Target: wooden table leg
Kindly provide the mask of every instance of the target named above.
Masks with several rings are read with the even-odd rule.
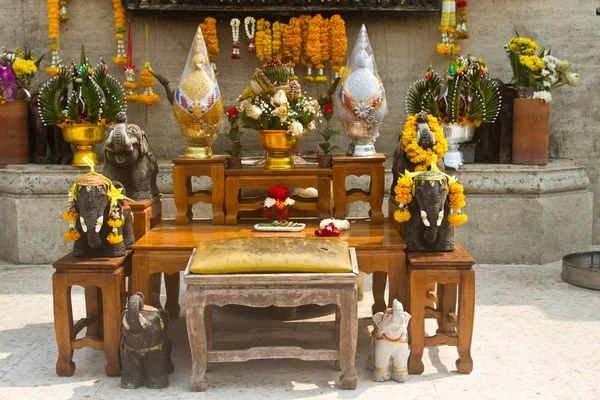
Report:
[[[162,220],[162,200],[158,200],[152,207],[152,213],[150,217],[149,218],[149,228],[151,229],[158,225]],[[138,239],[136,236],[136,240]]]
[[[133,220],[133,234],[136,241],[140,239],[147,231],[149,222],[148,211],[144,211],[143,213],[135,213]]]
[[[460,290],[458,316],[458,349],[459,359],[455,362],[459,373],[468,374],[472,372],[473,368],[473,361],[470,354],[473,330],[475,303],[475,270],[461,270],[460,275]]]
[[[225,175],[224,171],[225,169],[223,165],[213,166],[211,168],[212,191],[211,196],[213,216],[212,223],[216,225],[223,225],[225,222],[224,203],[225,199]]]
[[[355,361],[358,333],[357,300],[357,291],[355,287],[343,290],[340,296],[340,335],[339,339],[340,365],[342,372],[340,379],[340,387],[343,389],[355,390],[358,383],[358,377],[355,368]]]
[[[387,283],[387,273],[380,271],[373,271],[373,284],[371,290],[373,293],[373,306],[371,306],[371,311],[374,315],[380,312],[384,312],[386,308],[385,297],[385,286]]]
[[[237,178],[227,177],[226,180],[226,200],[225,198],[226,206],[226,219],[225,223],[228,225],[237,225],[239,187]]]
[[[346,203],[347,205],[346,186],[345,182],[346,180],[346,168],[333,165],[333,179],[334,213],[334,217],[337,219],[345,219],[346,215]]]
[[[383,166],[373,167],[371,173],[370,192],[369,196],[370,208],[370,216],[372,224],[382,224],[384,219],[382,209],[384,189],[385,173]]]
[[[108,376],[121,376],[120,347],[120,325],[121,283],[123,279],[123,269],[119,268],[111,275],[105,274],[103,281],[103,309],[104,317],[103,321],[104,327],[104,336],[103,338],[104,350],[107,361],[105,372]]]
[[[212,309],[212,305],[206,305],[204,311],[204,323],[206,335],[207,351],[211,351],[213,348],[213,326]],[[210,372],[214,363],[207,363],[206,372]]]
[[[73,331],[73,319],[71,299],[71,287],[68,285],[67,274],[54,273],[52,277],[53,285],[54,319],[54,323],[58,352],[58,358],[56,364],[56,373],[60,376],[73,376],[76,366],[72,360],[73,354],[73,350],[71,346],[71,342],[74,338]]]
[[[89,286],[84,288],[85,297],[86,313],[86,318],[89,322],[93,320],[86,328],[86,336],[99,337],[99,332],[102,332],[100,326],[102,314],[102,308],[99,302],[101,302],[101,293],[99,288],[95,286]]]
[[[156,273],[149,276],[148,283],[149,289],[149,298],[145,298],[145,302],[156,308],[163,308],[160,301],[161,283],[161,279],[162,273]]]
[[[329,177],[323,176],[319,176],[317,182],[318,199],[317,202],[317,211],[319,220],[326,219],[330,217],[330,212],[329,212],[331,196],[331,181]]]
[[[176,224],[186,224],[189,222],[188,215],[188,185],[185,173],[185,168],[175,165],[173,168],[173,185],[174,199],[176,207]]]
[[[391,308],[393,304],[393,300],[396,299],[403,304],[404,310],[408,309],[406,288],[408,287],[407,283],[406,262],[404,252],[390,252],[388,254],[388,275],[389,279],[388,308]]]
[[[409,267],[410,293],[410,308],[411,320],[409,326],[409,336],[411,344],[411,350],[408,363],[409,374],[422,374],[424,371],[424,365],[422,359],[425,341],[424,319],[425,309],[425,283],[426,271],[412,270]]]
[[[207,366],[208,352],[207,340],[205,324],[205,306],[200,289],[191,287],[188,287],[186,293],[186,317],[187,327],[192,358],[192,366],[190,380],[190,387],[193,392],[208,390],[208,382],[205,374]]]
[[[180,314],[179,296],[180,286],[180,276],[179,272],[169,275],[165,273],[164,276],[166,292],[166,301],[165,308],[168,312],[171,320],[178,319]]]
[[[145,299],[149,299],[149,282],[150,278],[149,267],[149,256],[146,254],[141,252],[135,251],[132,257],[131,288],[131,294],[135,294],[139,292],[143,294]]]
[[[357,284],[358,296],[358,300],[359,302],[363,300],[364,296],[364,274],[363,272],[359,272],[359,279]]]
[[[442,285],[438,285],[443,287],[440,304],[442,313],[442,325],[441,327],[444,333],[447,332],[454,332],[455,328],[453,324],[449,321],[448,316],[449,313],[456,313],[457,297],[457,291],[458,285],[454,283],[449,283]]]

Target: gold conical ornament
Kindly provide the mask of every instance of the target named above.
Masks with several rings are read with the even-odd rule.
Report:
[[[211,146],[222,128],[224,115],[221,95],[214,72],[207,62],[208,58],[204,41],[200,27],[198,27],[181,80],[175,92],[173,106],[174,115],[180,126],[182,134],[186,139],[188,143],[186,148],[185,157],[194,158],[209,158],[213,156]]]

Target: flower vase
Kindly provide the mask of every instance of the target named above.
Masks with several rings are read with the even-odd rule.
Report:
[[[62,128],[63,137],[65,141],[76,145],[76,150],[71,165],[84,167],[88,165],[83,158],[87,157],[96,165],[101,165],[94,150],[94,145],[104,141],[104,135],[106,127],[102,125],[90,124],[70,124],[72,125],[67,125]]]
[[[265,164],[265,168],[271,170],[288,170],[294,168],[294,162],[291,151],[297,147],[299,137],[288,134],[286,130],[262,130],[257,131],[261,148],[267,151],[267,155]]]
[[[448,150],[444,157],[444,163],[445,165],[454,169],[459,169],[465,161],[463,153],[459,148],[461,144],[471,141],[474,135],[475,130],[474,126],[462,125],[455,123],[443,124],[441,126],[448,144]]]
[[[29,123],[28,118],[29,102],[25,100],[13,100],[0,105],[0,142],[3,144],[0,147],[0,164],[21,164],[28,163],[29,159]]]
[[[281,222],[285,222],[289,219],[291,212],[291,206],[289,205],[277,206],[279,205],[275,205],[270,207],[263,207],[263,214],[264,218],[270,222],[278,221]]]
[[[512,164],[531,165],[546,165],[548,161],[549,135],[549,104],[539,99],[523,98],[517,98],[513,100],[513,129],[512,152]]]

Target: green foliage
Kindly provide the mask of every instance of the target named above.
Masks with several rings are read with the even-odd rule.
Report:
[[[102,59],[100,64],[94,68],[94,74],[93,76],[94,80],[99,86],[102,91],[106,96],[102,114],[102,117],[110,121],[114,121],[118,113],[126,108],[124,97],[124,90],[120,83],[113,77],[107,74],[108,68]]]
[[[430,69],[428,71],[431,75],[430,79],[422,80],[417,81],[413,87],[410,90],[407,97],[407,108],[409,115],[417,114],[422,111],[426,111],[427,113],[436,117],[440,117],[441,115],[437,104],[437,100],[440,96],[440,92],[442,87],[442,79]]]
[[[329,128],[324,129],[326,130],[320,132],[321,136],[324,138],[325,142],[319,143],[319,146],[323,152],[327,155],[333,153],[331,152],[342,150],[338,145],[333,145],[329,142],[332,138],[342,133],[338,130],[334,130]]]
[[[220,133],[232,142],[232,147],[230,151],[225,152],[232,157],[241,157],[242,155],[241,134],[243,133],[240,129],[236,121],[231,123],[231,127],[230,131]]]
[[[43,86],[38,102],[42,119],[46,125],[54,125],[64,118],[62,111],[67,109],[66,93],[67,93],[68,86],[72,79],[70,72],[66,68],[62,67],[61,74],[53,78]]]

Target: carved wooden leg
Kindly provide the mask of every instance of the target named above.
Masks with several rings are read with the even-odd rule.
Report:
[[[447,315],[444,311],[444,295],[446,291],[444,284],[437,283],[435,289],[437,300],[435,307],[435,310],[440,312],[439,313],[436,319],[438,327],[435,334],[441,334],[445,333],[445,320],[447,319]]]
[[[238,182],[237,178],[228,177],[226,180],[226,197],[225,201],[226,205],[226,219],[225,223],[228,225],[237,225],[238,207],[238,203],[239,189]]]
[[[411,270],[409,266],[410,292],[410,308],[411,320],[409,326],[409,336],[411,344],[411,350],[408,363],[408,369],[410,374],[422,374],[424,370],[424,366],[422,359],[424,348],[425,336],[424,325],[425,303],[425,283],[426,271]]]
[[[355,390],[358,382],[358,377],[355,368],[355,360],[358,332],[357,303],[357,292],[356,288],[344,289],[340,296],[340,335],[339,339],[340,363],[342,374],[340,378],[340,388]]]
[[[87,326],[86,331],[86,336],[97,337],[101,337],[99,329],[101,307],[99,307],[99,301],[101,301],[101,297],[99,288],[95,286],[89,286],[84,289],[85,296],[86,312],[86,319],[89,321],[94,321]]]
[[[331,182],[329,177],[319,176],[317,184],[318,197],[317,202],[317,211],[319,220],[327,219],[331,216],[329,211],[331,198]]]
[[[225,198],[225,169],[223,164],[218,166],[211,166],[212,193],[211,195],[213,216],[212,223],[216,225],[223,225],[225,222],[224,204]]]
[[[71,300],[71,288],[68,284],[67,274],[59,273],[53,273],[53,280],[54,322],[58,352],[58,358],[56,364],[56,373],[60,376],[73,376],[76,366],[72,360],[73,350],[71,346],[71,342],[74,338],[73,331],[73,320]]]
[[[396,299],[403,304],[404,310],[408,309],[407,292],[406,294],[407,286],[406,262],[404,252],[388,252],[388,267],[389,287],[388,306],[390,309],[393,305],[393,300]]]
[[[148,302],[152,306],[159,309],[163,307],[162,306],[160,301],[161,283],[161,279],[162,273],[152,274],[149,278],[149,298],[145,300],[147,304]]]
[[[150,299],[150,294],[148,290],[150,276],[150,263],[148,257],[148,255],[141,252],[135,251],[131,259],[131,294],[135,294],[139,292],[143,294],[145,299]]]
[[[205,305],[202,297],[201,289],[188,287],[186,293],[186,317],[187,327],[192,358],[192,366],[190,380],[190,386],[192,391],[206,391],[208,388],[208,382],[205,376],[207,365],[207,341],[205,325]]]
[[[104,330],[104,350],[107,361],[105,372],[108,376],[121,376],[120,348],[120,325],[121,283],[123,275],[123,269],[119,268],[111,275],[105,274],[102,290],[103,294]]]
[[[384,219],[382,209],[384,190],[385,171],[383,166],[384,165],[372,168],[369,200],[371,209],[370,214],[372,224],[382,224]]]
[[[164,274],[165,284],[167,297],[166,300],[165,308],[168,312],[171,320],[178,319],[180,314],[179,296],[180,286],[180,275],[178,272],[170,275]]]
[[[333,177],[334,215],[336,219],[345,219],[346,215],[346,205],[347,201],[346,190],[346,168],[344,167],[333,165]]]
[[[459,299],[458,320],[458,349],[459,359],[455,362],[459,373],[468,374],[472,372],[473,366],[473,362],[470,351],[471,347],[474,320],[475,298],[475,270],[462,270],[460,273],[460,283],[459,287],[460,291]]]
[[[175,165],[173,168],[173,185],[174,199],[176,207],[176,224],[186,224],[189,222],[188,217],[188,194],[187,190],[188,188],[185,172],[185,167]]]
[[[372,278],[372,292],[374,300],[374,303],[372,307],[372,313],[375,314],[378,312],[383,312],[386,310],[385,291],[386,286],[387,282],[387,273],[380,271],[374,271]]]
[[[457,312],[456,308],[457,302],[457,289],[458,285],[454,283],[450,283],[443,285],[443,294],[441,302],[441,306],[442,316],[443,332],[454,332],[455,328],[448,318],[448,314]]]

